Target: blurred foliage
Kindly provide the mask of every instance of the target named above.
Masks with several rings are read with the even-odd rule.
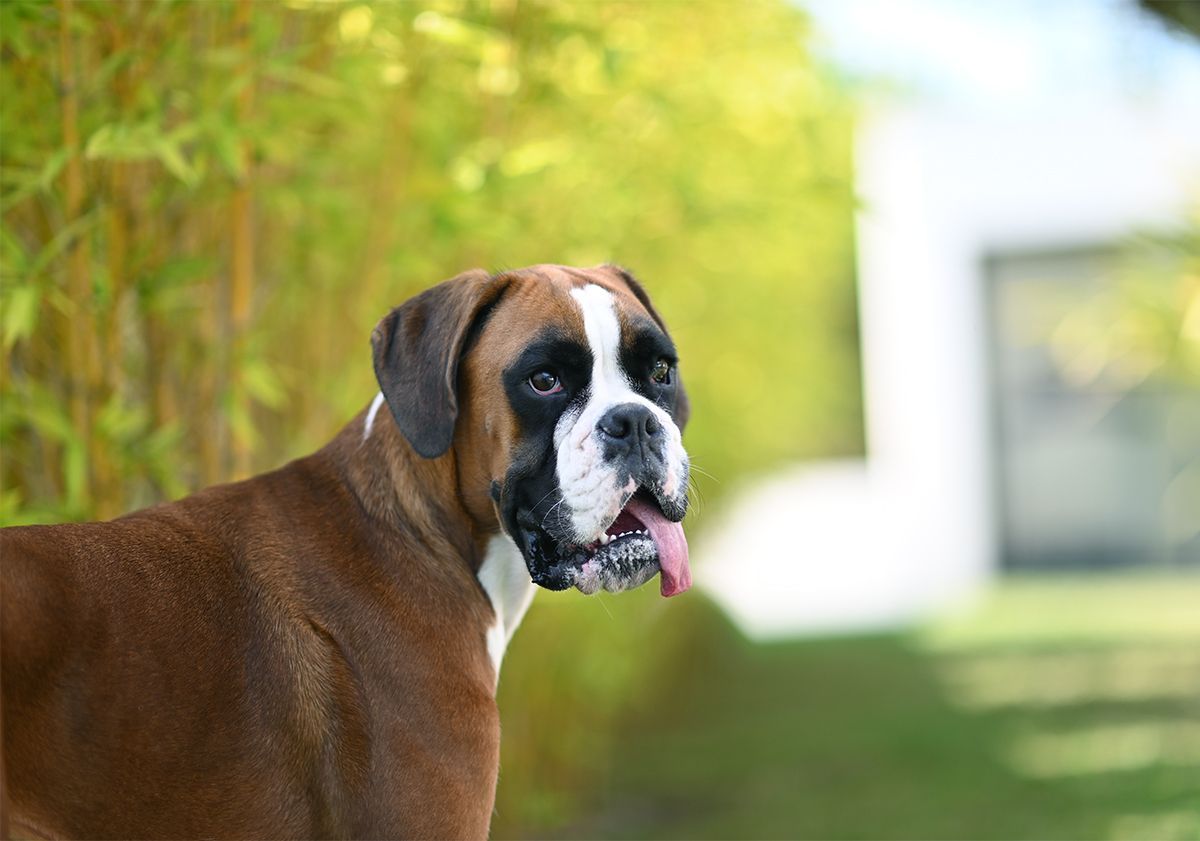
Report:
[[[1200,39],[1200,5],[1188,0],[1137,0],[1139,6],[1147,12],[1156,16],[1170,26]]]
[[[1161,405],[1162,462],[1170,477],[1159,504],[1164,530],[1170,544],[1186,557],[1189,545],[1192,558],[1200,544],[1200,208],[1199,204],[1175,228],[1134,236],[1113,252],[1111,271],[1099,273],[1087,294],[1072,294],[1067,314],[1059,319],[1049,338],[1050,349],[1062,379],[1076,389],[1101,393],[1114,402],[1151,396]]]
[[[673,330],[695,412],[686,436],[704,498],[786,458],[862,451],[852,266],[849,97],[806,51],[807,20],[785,0],[728,3],[366,2],[214,0],[6,0],[0,4],[0,335],[5,361],[0,377],[0,521],[6,524],[106,517],[269,467],[319,447],[376,393],[366,339],[381,314],[415,292],[472,265],[496,269],[542,262],[620,262],[641,276]],[[649,624],[670,607],[648,590],[618,600],[543,599],[535,606],[507,662],[503,683],[505,750],[496,821],[502,827],[549,826],[571,812],[606,759],[612,723],[647,680]]]
[[[1059,323],[1051,339],[1053,352],[1066,379],[1082,387],[1101,387],[1119,393],[1145,387],[1175,385],[1193,389],[1200,387],[1200,205],[1173,230],[1142,234],[1130,240],[1114,255],[1114,283],[1098,279],[1096,293],[1080,297],[1069,316]]]
[[[221,480],[265,469],[322,445],[375,391],[367,355],[369,329],[392,304],[467,267],[507,268],[537,262],[622,262],[642,277],[674,330],[695,411],[688,442],[698,468],[725,483],[786,458],[861,450],[851,251],[848,98],[805,52],[806,19],[782,0],[744,3],[733,16],[723,3],[382,3],[125,0],[8,0],[0,5],[3,261],[0,331],[5,355],[0,422],[4,443],[0,516],[5,523],[106,517]],[[705,497],[719,490],[698,476]]]

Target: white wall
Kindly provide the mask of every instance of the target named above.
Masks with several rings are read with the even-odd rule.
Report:
[[[1200,96],[1189,106],[1167,96],[1140,100],[1115,95],[1043,107],[993,112],[960,104],[914,104],[877,110],[865,119],[857,138],[857,182],[863,206],[857,222],[860,302],[868,458],[862,463],[800,465],[750,489],[729,507],[723,524],[697,551],[697,578],[749,633],[758,636],[886,627],[915,619],[973,593],[990,578],[998,551],[993,538],[982,257],[996,250],[1075,245],[1119,239],[1132,230],[1177,221],[1200,194]]]

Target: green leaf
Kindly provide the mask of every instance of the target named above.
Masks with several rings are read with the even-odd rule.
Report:
[[[216,123],[210,130],[213,147],[217,157],[225,169],[227,173],[236,179],[240,179],[245,173],[244,161],[239,148],[239,139],[232,127],[226,123]]]
[[[63,465],[63,476],[66,490],[65,494],[68,508],[78,511],[84,509],[87,495],[88,474],[86,444],[77,436],[73,436],[67,445]]]
[[[7,525],[15,525],[14,520],[20,511],[22,506],[23,496],[19,488],[11,488],[4,491],[0,491],[0,523]]]
[[[40,169],[36,169],[24,167],[6,166],[0,179],[5,185],[12,185],[13,189],[0,199],[0,211],[5,212],[37,193],[50,193],[54,186],[53,182],[61,172],[70,155],[67,149],[60,149],[53,152]]]
[[[196,127],[190,124],[175,130],[170,134],[164,134],[156,123],[149,121],[137,124],[111,123],[100,127],[86,142],[84,153],[88,160],[119,160],[124,161],[157,160],[172,174],[190,187],[197,183],[197,172],[184,156],[180,147],[182,141],[195,135]]]
[[[84,147],[85,159],[94,160],[114,159],[119,160],[134,160],[152,157],[155,137],[152,127],[146,125],[132,126],[121,124],[106,124],[97,129],[87,141]]]
[[[227,400],[226,418],[231,432],[235,440],[249,447],[255,446],[260,439],[247,406],[243,404]]]
[[[304,93],[319,97],[332,98],[342,95],[346,90],[346,86],[338,79],[310,71],[302,67],[288,64],[274,63],[264,69],[262,76],[292,85]]]
[[[13,276],[20,277],[25,275],[28,261],[28,256],[21,242],[7,225],[0,225],[0,276]]]
[[[32,425],[38,434],[65,445],[76,443],[80,440],[64,408],[50,392],[43,389],[32,392],[29,397],[29,402],[22,407],[25,420]]]
[[[53,260],[61,254],[77,239],[87,232],[96,219],[96,212],[93,210],[60,229],[56,235],[49,240],[25,272],[24,280],[31,283]],[[73,302],[77,304],[82,302]]]
[[[180,293],[190,284],[214,272],[217,263],[212,257],[202,256],[200,257],[184,257],[164,263],[154,271],[139,278],[137,289],[148,310],[165,311],[177,308],[180,303]]]
[[[426,10],[417,15],[412,24],[413,30],[434,40],[449,44],[479,48],[496,36],[484,28],[434,10]]]
[[[132,406],[123,402],[117,395],[113,395],[106,403],[97,417],[97,423],[102,435],[111,441],[118,442],[128,441],[142,433],[146,427],[147,417],[145,409],[139,406]]]
[[[55,151],[47,160],[37,176],[37,185],[43,191],[48,192],[53,188],[53,183],[58,177],[71,155],[68,149],[62,148]]]
[[[264,360],[254,359],[246,362],[241,373],[242,382],[247,392],[261,404],[270,408],[279,408],[287,402],[287,392],[280,378],[275,374]]]
[[[17,341],[31,335],[37,323],[40,297],[38,287],[31,285],[25,285],[12,290],[6,297],[3,321],[3,346],[6,351],[10,350]]]
[[[166,168],[181,181],[189,186],[194,186],[199,179],[197,170],[187,161],[177,143],[163,137],[155,146],[156,157]]]

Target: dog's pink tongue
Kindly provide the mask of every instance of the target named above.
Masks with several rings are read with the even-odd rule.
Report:
[[[661,594],[666,598],[688,590],[692,583],[688,559],[688,546],[682,525],[667,519],[656,505],[634,498],[627,505],[625,510],[637,518],[645,526],[656,545],[661,571]]]

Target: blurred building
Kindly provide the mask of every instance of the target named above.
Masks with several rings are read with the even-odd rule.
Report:
[[[1200,457],[1200,394],[1172,381],[1139,382],[1136,359],[1118,360],[1127,377],[1101,376],[1102,360],[1082,321],[1102,313],[1124,284],[1122,254],[1132,234],[1175,229],[1200,200],[1200,53],[1130,4],[1067,0],[1061,3],[1003,2],[979,3],[858,1],[815,5],[815,24],[837,63],[867,76],[899,79],[899,91],[877,99],[861,123],[857,141],[858,265],[868,456],[861,462],[799,465],[748,490],[698,552],[698,578],[748,632],[758,636],[895,626],[955,603],[1001,572],[1200,565],[1200,500],[1190,495]]]

